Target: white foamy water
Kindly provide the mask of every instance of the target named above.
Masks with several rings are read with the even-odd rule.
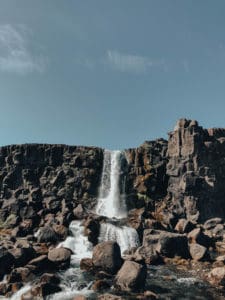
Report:
[[[73,253],[72,257],[72,262],[78,263],[82,258],[90,258],[92,255],[92,245],[88,240],[88,239],[84,234],[84,226],[81,225],[81,221],[72,221],[70,224],[69,229],[72,235],[67,237],[66,240],[59,244],[58,247],[64,247],[70,249]]]
[[[127,226],[123,226],[119,227],[109,223],[102,223],[101,225],[99,238],[99,242],[108,241],[115,241],[119,244],[121,251],[121,253],[132,248],[137,247],[140,245],[139,238],[136,230],[133,228]]]
[[[62,289],[62,291],[52,295],[50,295],[45,299],[48,300],[71,300],[77,295],[89,296],[89,295],[93,294],[93,290],[91,290],[92,281],[88,281],[84,276],[83,272],[77,267],[71,266],[70,268],[60,274],[59,275],[61,280],[61,284],[60,285]]]
[[[100,190],[96,211],[97,214],[105,216],[111,218],[125,218],[127,215],[127,211],[125,201],[125,192],[123,188],[121,192],[120,186],[121,164],[121,158],[123,157],[123,153],[120,151],[113,151],[105,150],[104,153],[103,171],[102,174]]]
[[[32,287],[30,284],[28,284],[26,285],[19,290],[10,298],[5,298],[3,299],[17,300],[21,300],[21,296],[30,290]]]

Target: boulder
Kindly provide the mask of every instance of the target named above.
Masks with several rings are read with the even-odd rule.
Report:
[[[82,205],[81,204],[77,204],[79,205],[73,210],[74,217],[79,220],[80,219],[82,219],[84,215],[84,210]]]
[[[159,230],[147,229],[148,230],[144,230],[143,243],[143,248],[145,249],[142,249],[143,253],[146,253],[149,257],[153,255],[158,254],[157,253],[167,257],[172,257],[179,256],[183,258],[188,258],[189,256],[188,245],[188,241],[186,235],[175,233],[168,232]]]
[[[100,243],[94,247],[92,259],[94,267],[100,270],[106,271],[106,272],[114,274],[119,270],[123,262],[122,258],[121,257],[120,247],[119,246],[116,242],[112,241],[108,241]]]
[[[94,281],[94,283],[92,285],[92,289],[96,292],[97,292],[109,289],[110,287],[110,285],[108,281],[103,279],[101,279]]]
[[[52,261],[56,267],[62,268],[66,268],[69,266],[71,257],[71,251],[68,249],[61,247],[59,248],[55,248],[51,250],[49,250],[48,255],[48,259],[51,263]]]
[[[212,218],[208,220],[204,223],[203,228],[206,230],[210,230],[216,227],[216,225],[220,224],[224,223],[223,222],[222,218]]]
[[[27,267],[20,267],[12,270],[12,271],[8,277],[8,281],[9,283],[22,282],[28,282],[32,281],[35,277],[34,273]]]
[[[187,233],[191,231],[195,228],[195,225],[193,223],[186,219],[179,219],[179,221],[177,223],[175,227],[175,231],[177,231],[177,232],[182,234],[183,233]]]
[[[189,248],[190,254],[193,260],[194,260],[198,261],[203,260],[207,258],[207,248],[201,245],[197,244],[190,244]]]
[[[80,269],[83,270],[90,272],[93,271],[94,267],[93,262],[91,258],[83,258],[82,260],[81,258],[80,265]]]
[[[14,256],[14,265],[15,267],[19,267],[23,266],[30,260],[35,257],[36,253],[34,249],[31,247],[24,247],[20,248],[14,248],[8,251]]]
[[[147,274],[147,270],[146,266],[132,261],[125,261],[115,278],[114,284],[115,288],[121,291],[132,292],[136,292],[140,291],[144,288]]]
[[[208,275],[208,279],[210,283],[217,286],[221,286],[225,287],[225,267],[217,267],[213,269],[212,269]]]
[[[60,240],[57,234],[54,229],[50,226],[47,226],[40,228],[38,233],[37,236],[38,242],[43,243],[52,243],[54,244]]]
[[[201,228],[197,228],[188,233],[188,242],[191,243],[196,243],[205,246],[207,249],[211,244],[211,240],[208,236],[204,234]]]
[[[2,280],[5,274],[9,273],[14,264],[15,259],[13,255],[6,249],[2,247],[0,247],[0,280]]]
[[[160,234],[160,238],[157,246],[156,251],[162,255],[168,257],[172,257],[179,256],[183,258],[187,258],[189,257],[187,236],[168,232],[164,232]]]
[[[47,255],[41,255],[36,258],[28,262],[27,267],[29,268],[31,267],[33,271],[33,273],[37,274],[42,273],[44,272],[42,271],[52,270],[54,268],[54,264],[48,260],[48,259]]]

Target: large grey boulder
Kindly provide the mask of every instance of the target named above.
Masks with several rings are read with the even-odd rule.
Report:
[[[65,268],[69,266],[70,262],[71,255],[71,251],[68,249],[61,247],[60,248],[56,248],[49,251],[48,254],[48,260],[54,263],[56,267]]]
[[[158,253],[164,256],[168,257],[172,257],[179,256],[183,258],[187,258],[191,255],[189,255],[188,246],[188,241],[186,235],[175,233],[158,230],[157,230],[148,229],[144,231],[143,242],[143,246],[148,254],[151,255],[156,254]]]
[[[107,241],[99,244],[94,247],[92,259],[94,267],[100,270],[102,270],[112,274],[115,274],[120,268],[123,262],[122,258],[121,257],[121,253],[119,245],[116,242],[112,241]]]
[[[144,288],[147,274],[147,270],[145,265],[140,264],[133,261],[125,261],[123,265],[117,274],[115,280],[114,284],[117,289],[122,291],[133,292],[137,292],[143,289]]]

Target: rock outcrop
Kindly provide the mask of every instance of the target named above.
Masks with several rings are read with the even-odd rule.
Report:
[[[195,121],[182,119],[177,122],[173,132],[169,133],[168,147],[167,156],[168,160],[167,169],[167,174],[169,178],[167,189],[171,204],[170,208],[174,214],[186,216],[188,220],[202,222],[213,217],[225,217],[225,207],[224,203],[225,195],[225,190],[224,186],[225,180],[225,129],[204,129]]]
[[[17,227],[13,234],[17,236],[26,236],[33,233],[33,229],[37,228],[44,225],[61,224],[68,225],[73,217],[73,211],[81,202],[85,208],[92,208],[95,206],[101,174],[103,158],[103,150],[99,148],[89,147],[81,147],[61,145],[30,144],[24,145],[13,145],[0,148],[0,228],[8,229]]]

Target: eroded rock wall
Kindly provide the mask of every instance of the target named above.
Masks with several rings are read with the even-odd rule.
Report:
[[[90,209],[95,205],[101,174],[103,158],[103,150],[99,148],[89,147],[81,147],[61,145],[33,144],[27,144],[23,145],[13,145],[0,148],[0,227],[8,228],[21,224],[30,229],[27,231],[21,229],[21,235],[25,235],[35,227],[40,225],[48,219],[52,220],[57,219],[59,223],[68,222],[70,221],[73,209],[80,203]]]
[[[159,205],[161,210],[178,218],[186,218],[192,221],[203,221],[212,217],[225,217],[225,129],[204,129],[195,121],[181,119],[177,123],[173,131],[169,133],[168,141],[161,139],[146,142],[137,148],[125,150],[127,162],[124,168],[128,209],[145,207],[146,210],[154,212]],[[25,235],[50,220],[60,224],[69,223],[74,216],[73,209],[80,204],[89,211],[95,206],[100,182],[103,163],[103,149],[92,147],[81,147],[61,145],[29,144],[25,145],[13,145],[0,148],[0,228],[16,228],[20,223],[22,227],[20,235]]]
[[[153,209],[155,204],[158,200],[163,198],[167,194],[168,177],[166,173],[167,157],[166,158],[167,148],[167,141],[163,139],[159,139],[155,141],[147,141],[139,147],[134,149],[130,149],[126,150],[126,155],[128,163],[128,167],[126,181],[126,190],[128,206],[131,208],[139,208],[145,205],[148,209]]]
[[[195,121],[182,119],[177,122],[173,132],[169,133],[168,148],[167,156],[168,160],[167,169],[167,174],[169,178],[168,187],[168,194],[172,203],[170,208],[176,214],[185,216],[194,221],[203,221],[209,218],[217,216],[221,217],[225,217],[225,129],[204,129]]]

